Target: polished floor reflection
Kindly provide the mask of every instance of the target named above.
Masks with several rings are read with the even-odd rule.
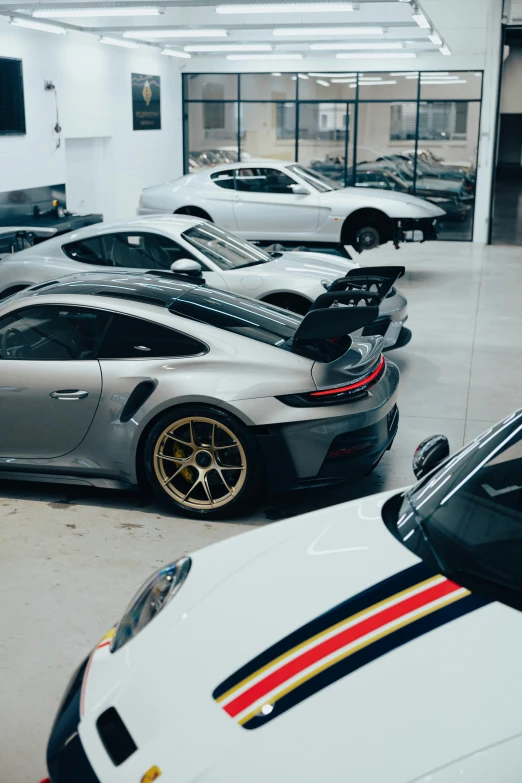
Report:
[[[492,224],[492,244],[517,245],[522,245],[522,181],[508,181],[496,180]]]

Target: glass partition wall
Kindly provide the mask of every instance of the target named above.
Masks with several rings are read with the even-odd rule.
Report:
[[[363,188],[383,188],[420,196],[442,207],[447,214],[440,222],[440,238],[470,240],[472,235],[483,72],[427,72],[403,71],[398,72],[195,74],[183,74],[185,173],[220,164],[257,159],[296,161],[341,184]]]

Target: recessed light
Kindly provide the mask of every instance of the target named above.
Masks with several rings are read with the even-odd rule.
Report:
[[[298,60],[303,59],[303,55],[295,53],[282,53],[278,54],[233,54],[227,55],[227,60],[234,61],[261,60]]]
[[[9,23],[14,26],[15,26],[62,35],[68,32],[66,28],[29,19],[15,18],[10,19]]]
[[[216,28],[210,29],[192,29],[180,28],[176,29],[168,28],[163,29],[153,28],[148,29],[134,30],[129,30],[123,33],[124,38],[189,38],[218,37],[226,37],[228,34],[226,30]]]
[[[187,52],[201,53],[206,52],[226,52],[271,51],[273,50],[273,46],[269,44],[213,44],[208,45],[188,45],[183,48]]]
[[[183,51],[170,49],[162,49],[160,54],[164,55],[171,56],[179,58],[186,58],[190,59],[191,57],[192,56],[188,53]]]
[[[384,30],[380,27],[303,27],[293,28],[289,27],[285,28],[275,28],[272,32],[273,36],[287,37],[308,36],[306,37],[328,36],[377,35],[383,34]]]
[[[253,3],[248,5],[220,5],[216,7],[216,13],[221,14],[265,14],[288,13],[318,13],[341,12],[352,11],[354,6],[350,3],[286,3],[278,4],[274,3],[266,4]]]
[[[135,49],[139,48],[139,44],[133,41],[127,41],[122,39],[118,39],[106,36],[102,36],[99,40],[100,43],[105,44],[123,47],[124,48],[130,48]]]
[[[142,7],[120,6],[118,7],[100,7],[78,8],[40,10],[33,10],[32,13],[33,18],[61,18],[102,17],[137,16],[153,16],[165,12],[157,7]]]

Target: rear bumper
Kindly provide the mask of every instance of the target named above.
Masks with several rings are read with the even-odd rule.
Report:
[[[81,691],[88,662],[87,658],[75,672],[67,688],[54,723],[48,743],[47,750],[47,764],[51,783],[96,783],[100,783],[89,762],[78,733],[78,727],[80,719],[80,705]]]
[[[342,406],[347,412],[341,416],[319,418],[320,407],[316,418],[252,428],[262,450],[266,468],[267,488],[269,492],[277,492],[309,486],[333,484],[347,481],[354,482],[370,472],[392,443],[398,427],[398,411],[396,402],[399,373],[397,368],[389,362],[387,373],[377,385],[371,389],[373,407],[369,410],[356,413],[357,403]]]

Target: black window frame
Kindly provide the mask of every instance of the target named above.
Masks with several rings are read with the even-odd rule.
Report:
[[[301,104],[346,103],[348,113],[350,104],[354,106],[350,127],[346,128],[345,150],[344,183],[340,180],[343,187],[355,187],[357,179],[357,154],[359,123],[359,106],[363,104],[386,103],[416,103],[416,126],[414,144],[414,170],[412,195],[418,195],[422,198],[422,192],[417,194],[416,186],[418,177],[417,173],[418,151],[423,144],[423,140],[419,138],[419,109],[421,104],[446,102],[471,104],[478,103],[480,108],[478,116],[478,139],[476,153],[472,166],[476,171],[478,164],[481,140],[480,129],[484,82],[484,69],[465,70],[466,74],[480,74],[481,80],[480,96],[472,98],[444,98],[422,98],[421,93],[421,77],[434,71],[418,70],[417,97],[375,99],[359,97],[359,81],[361,74],[367,76],[371,73],[367,70],[356,72],[355,96],[339,99],[328,98],[324,100],[305,98],[301,99],[299,93],[299,80],[297,72],[284,72],[294,78],[295,90],[294,96],[285,99],[253,98],[243,96],[241,86],[242,76],[250,76],[250,73],[236,73],[237,81],[237,97],[224,99],[223,103],[236,103],[238,107],[237,116],[237,149],[238,163],[248,167],[248,161],[241,161],[241,153],[244,146],[241,126],[242,104],[250,103],[291,104],[295,107],[295,161],[299,162],[300,131],[299,113]],[[183,158],[184,174],[189,174],[189,104],[203,104],[206,100],[188,97],[188,80],[195,76],[204,76],[206,72],[182,73],[183,129]],[[454,236],[449,237],[449,241],[472,241],[474,228],[475,208],[471,217],[469,238]],[[463,69],[451,69],[449,73],[462,74]],[[403,68],[404,73],[410,73],[412,68]],[[269,72],[255,74],[270,76]],[[351,161],[348,153],[351,149]],[[229,73],[220,75],[233,75]]]
[[[135,361],[160,360],[169,360],[191,358],[202,356],[208,353],[210,349],[209,346],[200,339],[181,331],[174,327],[132,314],[112,311],[109,311],[111,316],[107,323],[105,331],[97,346],[96,357],[99,361]],[[110,331],[114,318],[118,316],[144,322],[156,327],[172,332],[177,335],[180,335],[201,345],[202,349],[196,353],[178,355],[164,354],[151,356],[144,352],[142,355],[131,357],[105,357],[100,355],[104,340],[106,339]]]

